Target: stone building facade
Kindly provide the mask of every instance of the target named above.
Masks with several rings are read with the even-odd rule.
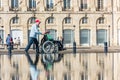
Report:
[[[6,43],[5,41],[7,34],[11,33],[12,37],[16,38],[20,37],[21,42],[19,47],[24,48],[25,47],[29,39],[29,34],[31,26],[34,22],[35,19],[37,18],[41,20],[40,31],[44,32],[47,29],[51,30],[51,34],[55,40],[60,39],[60,37],[64,37],[64,45],[67,46],[72,46],[74,39],[77,44],[77,46],[86,47],[91,47],[102,46],[104,42],[108,42],[109,47],[110,46],[119,46],[120,44],[120,0],[66,0],[0,0],[0,35],[2,39],[1,45]],[[108,54],[108,56],[103,55],[105,54],[93,53],[88,54],[84,53],[80,53],[82,54],[77,54],[76,58],[72,55],[66,55],[60,62],[55,64],[49,80],[120,80],[119,67],[120,62],[119,57],[119,53],[112,54]],[[12,65],[9,64],[8,56],[4,55],[5,56],[0,56],[0,76],[1,80],[12,80],[12,78],[14,78],[19,75],[19,80],[29,80],[29,70],[27,62],[25,56],[22,55],[18,57],[19,56],[13,56],[12,59]],[[47,80],[44,73],[40,75],[40,80]],[[43,68],[39,62],[38,68]],[[42,37],[43,36],[38,36],[39,41]],[[17,72],[17,68],[19,68],[18,70]]]
[[[34,19],[37,18],[41,20],[40,30],[43,32],[47,29],[51,29],[51,35],[52,35],[54,39],[60,39],[60,37],[63,37],[65,46],[72,46],[74,39],[77,44],[77,46],[88,46],[90,47],[95,46],[99,46],[103,45],[104,42],[108,42],[109,47],[110,46],[119,46],[120,44],[120,25],[119,23],[120,19],[119,10],[120,12],[119,5],[120,1],[118,0],[92,0],[0,0],[0,33],[3,39],[4,40],[0,43],[5,43],[5,39],[8,33],[11,33],[14,39],[20,37],[21,43],[21,47],[25,47],[29,39],[29,33],[31,25],[34,23]],[[42,36],[39,36],[40,40]]]

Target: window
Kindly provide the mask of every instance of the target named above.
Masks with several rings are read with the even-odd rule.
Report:
[[[29,0],[29,8],[36,8],[36,0]]]
[[[104,44],[105,41],[106,43],[107,39],[107,31],[103,29],[99,29],[101,30],[97,30],[97,44],[99,45],[100,44]]]
[[[58,39],[56,37],[56,30],[52,29],[49,29],[50,33],[50,34],[54,40]]]
[[[83,45],[89,45],[90,43],[90,30],[86,29],[82,29],[84,30],[80,30],[80,44]]]
[[[54,23],[54,18],[53,17],[49,17],[48,20],[48,24]]]
[[[70,9],[71,1],[72,0],[64,0],[64,9]]]
[[[17,17],[13,17],[12,22],[12,24],[18,24],[18,22],[19,18]]]
[[[63,31],[64,43],[64,44],[68,44],[73,43],[73,42],[74,38],[73,40],[74,35],[73,34],[73,30],[67,29]]]
[[[104,18],[102,17],[101,16],[98,20],[99,25],[100,24],[104,24]]]
[[[47,9],[53,9],[53,0],[46,0],[46,3]]]
[[[71,18],[70,17],[66,17],[65,20],[65,24],[71,23]]]
[[[18,8],[18,0],[11,0],[11,8]]]
[[[103,9],[103,0],[98,0],[98,10]]]
[[[81,0],[81,9],[87,9],[87,0]]]
[[[36,17],[31,17],[29,20],[29,24],[31,24],[35,23],[35,21]]]
[[[4,38],[4,30],[0,30],[0,36],[2,40],[1,39],[0,44],[3,44]]]
[[[88,18],[87,17],[83,17],[82,20],[82,24],[87,24],[88,22]]]

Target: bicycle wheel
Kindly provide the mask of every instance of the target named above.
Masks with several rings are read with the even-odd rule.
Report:
[[[43,63],[48,64],[49,63],[53,63],[54,59],[54,58],[53,54],[44,54],[43,53],[42,58]]]
[[[54,49],[54,45],[52,41],[47,41],[43,43],[42,49],[44,52],[45,53],[53,53]]]

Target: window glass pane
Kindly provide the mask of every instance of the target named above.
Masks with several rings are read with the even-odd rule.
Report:
[[[103,0],[98,0],[98,9],[103,9]]]
[[[81,30],[80,33],[80,44],[89,44],[90,42],[90,30],[84,29],[85,30]]]
[[[100,17],[102,18],[99,18],[99,24],[104,24],[104,18]]]
[[[53,17],[49,17],[48,20],[48,24],[53,23],[54,18]]]
[[[18,22],[18,17],[14,17],[12,20],[12,24],[17,24]]]
[[[36,8],[36,0],[29,0],[29,8]]]
[[[66,17],[65,19],[65,23],[71,23],[71,18],[70,17]]]
[[[81,0],[81,9],[87,9],[87,0]]]
[[[46,3],[47,7],[48,8],[53,8],[53,0],[46,0],[47,5]]]
[[[64,38],[64,42],[65,44],[70,43],[74,42],[73,41],[73,30],[64,30],[64,36],[63,34]]]
[[[0,30],[0,37],[2,40],[1,39],[0,44],[2,44],[4,40],[4,30]]]
[[[35,19],[37,18],[33,17],[31,19],[30,17],[29,23],[31,24],[35,23]]]
[[[64,0],[64,9],[70,9],[70,1],[72,0]]]
[[[87,17],[83,17],[82,20],[82,24],[86,24],[88,20]]]
[[[97,43],[100,44],[106,42],[107,32],[106,30],[98,30],[97,33]]]
[[[11,0],[11,7],[14,8],[18,8],[18,0]]]

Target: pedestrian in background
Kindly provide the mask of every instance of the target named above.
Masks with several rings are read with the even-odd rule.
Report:
[[[6,42],[8,50],[8,54],[11,59],[12,49],[13,43],[13,39],[9,33],[6,39]]]

